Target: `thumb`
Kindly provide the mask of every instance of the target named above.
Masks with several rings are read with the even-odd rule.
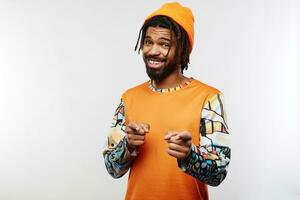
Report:
[[[187,141],[192,139],[191,133],[187,132],[188,131],[183,131],[185,132],[182,132],[178,134],[177,134],[176,138],[177,140],[181,139],[185,141]]]
[[[179,133],[172,131],[168,131],[165,136],[164,139],[166,140],[170,140],[170,138],[177,135]]]

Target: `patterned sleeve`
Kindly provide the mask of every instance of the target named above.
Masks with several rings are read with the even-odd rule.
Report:
[[[121,177],[127,172],[131,165],[133,158],[133,154],[129,152],[127,139],[125,131],[125,108],[122,98],[114,114],[113,120],[111,126],[108,136],[107,143],[103,152],[104,160],[106,168],[108,172],[112,177],[117,178]]]
[[[224,107],[224,96],[220,93],[214,96],[207,102],[202,111],[200,132],[200,136],[201,140],[200,147],[196,147],[193,143],[191,152],[188,158],[184,161],[178,162],[180,168],[185,172],[190,175],[211,186],[218,186],[225,178],[227,174],[227,168],[229,164],[230,160],[230,152],[231,152],[229,140],[229,134],[227,125],[226,120],[226,113]]]

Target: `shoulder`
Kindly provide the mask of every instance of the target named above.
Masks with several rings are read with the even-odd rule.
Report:
[[[209,102],[222,101],[223,99],[223,93],[218,89],[212,86],[202,82],[202,81],[194,79],[194,87],[196,91],[197,94],[203,98],[204,98],[204,104],[202,105],[206,105]]]
[[[130,96],[136,94],[141,94],[146,91],[147,91],[149,83],[149,81],[145,81],[147,82],[144,82],[128,89],[122,94],[122,98],[127,98],[125,97]]]
[[[208,95],[215,95],[221,93],[220,90],[212,86],[202,82],[202,81],[195,79],[193,81],[194,83],[194,87],[199,90],[201,90],[201,91],[206,93]]]

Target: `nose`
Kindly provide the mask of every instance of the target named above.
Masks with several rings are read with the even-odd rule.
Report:
[[[149,50],[148,55],[157,56],[155,55],[160,55],[160,51],[158,45],[152,45],[150,49]]]

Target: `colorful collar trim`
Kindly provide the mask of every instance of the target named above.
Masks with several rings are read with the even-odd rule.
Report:
[[[149,86],[152,91],[162,93],[171,92],[180,90],[185,87],[191,83],[193,79],[189,80],[191,81],[187,81],[180,85],[172,88],[167,88],[163,89],[159,88],[155,88],[153,85],[153,81],[151,81],[153,80],[149,81]]]

